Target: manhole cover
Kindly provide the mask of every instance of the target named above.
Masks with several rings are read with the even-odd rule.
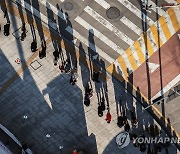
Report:
[[[64,9],[67,10],[68,10],[68,11],[73,9],[73,3],[69,2],[66,2],[64,5]]]
[[[118,8],[114,7],[110,7],[106,12],[107,17],[110,19],[117,19],[120,15],[120,10]]]

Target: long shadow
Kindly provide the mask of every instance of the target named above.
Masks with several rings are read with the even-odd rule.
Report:
[[[98,99],[98,109],[101,109],[97,111],[103,111],[105,110],[104,93],[103,89],[101,81],[95,81],[94,74],[97,74],[97,80],[99,80],[100,69],[101,71],[103,66],[99,65],[101,67],[97,69],[95,66],[95,64],[100,64],[100,61],[99,56],[96,51],[95,44],[94,35],[94,31],[93,29],[89,29],[89,33],[88,40],[89,41],[88,54],[90,62],[90,72],[91,78],[94,82],[95,87],[95,91]],[[102,113],[103,115],[103,112]]]
[[[148,88],[147,86],[148,90],[147,95],[149,101],[151,98],[151,83],[150,76],[150,72],[148,64],[149,60],[148,58],[149,58],[148,52],[147,41],[147,28],[148,30],[147,21],[148,23],[147,18],[147,10],[143,9],[143,6],[142,1],[139,1],[139,3],[141,7],[141,11],[142,15],[141,13],[142,20],[142,24],[143,36],[145,47],[145,54],[146,66],[146,70],[147,82]],[[145,1],[144,1],[144,3],[149,3]]]
[[[91,74],[89,68],[88,62],[87,59],[85,59],[83,55],[85,55],[86,54],[84,48],[83,50],[83,46],[81,42],[79,44],[79,51],[80,51],[85,54],[82,55],[81,53],[79,56],[79,64],[81,68],[81,74],[82,82],[84,89],[84,91],[87,86],[88,82],[91,82]]]
[[[83,104],[83,95],[82,91],[78,86],[74,85],[72,89],[72,84],[69,84],[69,80],[66,79],[61,76],[63,75],[60,75],[55,78],[49,83],[48,82],[47,87],[43,92],[44,95],[48,94],[53,108],[53,114],[59,117],[58,122],[57,120],[58,125],[53,125],[49,126],[49,129],[55,134],[60,137],[60,141],[63,145],[64,146],[63,151],[65,153],[71,153],[73,149],[73,147],[79,149],[86,149],[87,153],[92,153],[96,154],[97,150],[95,137],[92,133],[89,137],[87,131],[85,114]],[[54,91],[48,91],[48,89],[54,89]],[[61,93],[61,95],[58,94]],[[53,85],[58,85],[56,86]]]
[[[53,37],[53,33],[54,35],[55,31],[58,31],[57,23],[56,22],[53,11],[52,11],[50,6],[48,2],[46,2],[46,8],[48,20],[48,28],[50,32],[50,36],[52,40],[52,43],[55,51],[56,50],[58,49],[58,43],[59,43],[57,39]]]
[[[160,79],[158,80],[160,80],[160,84],[161,96],[164,97],[163,87],[162,74],[162,63],[161,56],[162,58],[161,54],[160,41],[161,41],[160,38],[160,33],[159,29],[160,25],[158,21],[158,9],[156,9],[156,14],[157,22],[157,26],[158,40],[158,49],[159,57],[158,55],[159,61],[159,67],[160,73],[159,71],[160,75]],[[165,118],[166,114],[165,116],[165,112],[164,99],[162,104],[161,102],[162,114]],[[156,5],[158,5],[158,1],[157,0],[155,1]],[[165,121],[164,122],[165,124]]]
[[[34,8],[36,8],[38,11],[35,12],[35,10],[33,10],[32,14],[37,27],[39,35],[41,40],[45,40],[45,36],[44,35],[42,23],[40,11],[40,8],[38,0],[32,0],[31,6]],[[36,12],[37,14],[36,13],[37,16],[35,16],[35,14]],[[36,17],[38,16],[38,18]]]

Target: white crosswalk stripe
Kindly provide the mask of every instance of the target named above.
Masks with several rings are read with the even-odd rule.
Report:
[[[105,9],[109,9],[110,8],[110,4],[109,4],[104,0],[95,0],[96,2],[97,3],[103,7]]]
[[[117,36],[123,40],[125,42],[130,45],[133,45],[134,41],[132,40],[123,33],[117,28],[108,21],[105,19],[95,11],[91,8],[88,6],[86,7],[85,7],[84,11],[85,11],[92,17],[104,26],[111,31]]]
[[[75,18],[76,23],[77,22],[86,29],[89,30],[89,29],[93,29],[94,31],[94,35],[98,38],[103,42],[105,43],[111,48],[115,51],[120,54],[123,54],[124,52],[122,49],[113,42],[110,40],[104,35],[88,23],[83,19],[82,18],[78,16],[78,17]]]
[[[122,4],[129,10],[134,14],[145,22],[147,22],[148,25],[150,26],[155,22],[147,16],[136,7],[131,3],[129,1],[125,0],[117,0]],[[142,18],[143,16],[143,20]],[[146,20],[147,18],[147,21]]]
[[[133,30],[136,34],[141,35],[142,34],[142,30],[132,22],[127,18],[124,16],[119,20],[122,22],[128,27]]]

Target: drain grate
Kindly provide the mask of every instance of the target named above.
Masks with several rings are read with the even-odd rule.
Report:
[[[110,19],[114,20],[120,17],[120,10],[118,8],[114,7],[110,7],[106,12],[107,17]]]

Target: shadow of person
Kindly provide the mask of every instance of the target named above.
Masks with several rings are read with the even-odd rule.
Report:
[[[85,91],[85,87],[86,87],[88,82],[91,82],[91,75],[89,67],[90,67],[88,59],[86,58],[86,54],[82,44],[80,41],[79,46],[79,50],[81,53],[79,56],[79,64],[81,68],[81,73],[82,83]]]
[[[58,29],[56,21],[54,17],[54,14],[49,3],[47,1],[46,3],[46,7],[48,19],[48,24],[50,35],[55,52],[58,48],[57,41],[58,43],[58,41],[54,35],[55,33],[57,36],[58,30]]]

